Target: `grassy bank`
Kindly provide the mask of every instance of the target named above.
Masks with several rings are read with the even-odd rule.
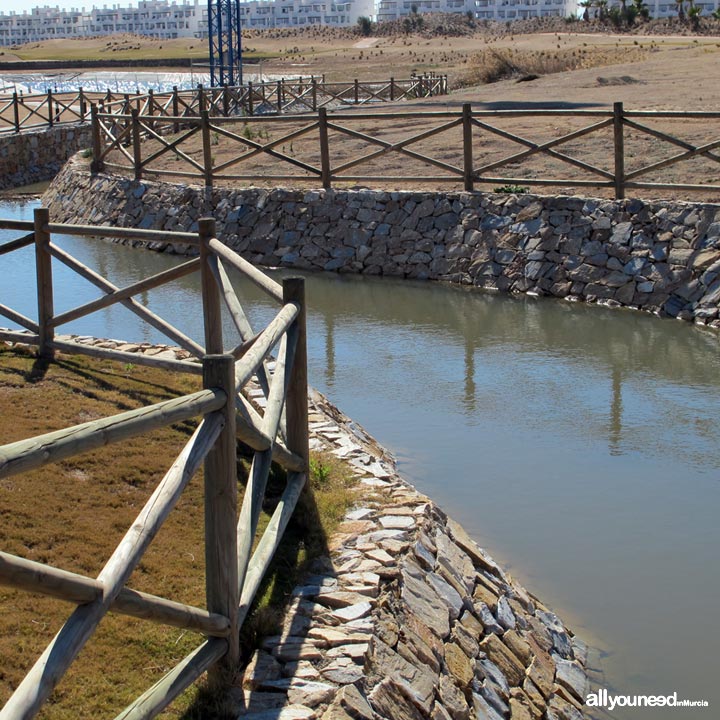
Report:
[[[0,548],[8,553],[95,577],[195,428],[189,421],[27,473],[0,480]],[[0,345],[0,435],[3,444],[198,390],[200,379],[137,366],[64,355],[49,364],[37,360],[28,350]],[[76,661],[41,714],[43,718],[58,720],[113,716],[203,641],[199,635],[110,613]],[[352,480],[344,466],[321,454],[313,458],[313,477],[262,590],[260,607],[244,631],[244,644],[248,651],[260,633],[274,631],[285,601],[309,559],[326,552],[326,541],[352,500]],[[201,473],[194,477],[129,582],[130,587],[202,607],[204,603],[203,485]],[[0,586],[0,707],[72,611],[69,604]],[[197,717],[199,692],[194,688],[179,699],[165,717]],[[283,477],[277,472],[271,478],[261,521],[264,528],[283,488]],[[249,462],[245,458],[239,464],[241,493]]]

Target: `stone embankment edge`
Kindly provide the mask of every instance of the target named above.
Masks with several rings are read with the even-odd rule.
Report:
[[[15,133],[0,133],[0,190],[20,187],[51,179],[57,175],[67,160],[81,150],[91,146],[91,128],[89,124],[59,125],[53,128],[43,128]]]
[[[583,703],[588,692],[587,646],[564,626],[559,618],[503,571],[492,558],[469,537],[465,530],[398,474],[393,458],[370,436],[315,390],[308,399],[312,449],[328,451],[350,464],[356,471],[361,496],[330,543],[330,555],[317,559],[302,585],[295,588],[279,636],[265,638],[240,677],[235,697],[243,716],[255,720],[496,720],[583,720]],[[63,340],[174,359],[189,359],[186,351],[168,346],[99,339],[87,336],[63,336]],[[263,410],[264,395],[257,385],[248,389],[247,398]]]
[[[591,199],[577,197],[399,191],[204,188],[147,181],[139,182],[120,176],[90,174],[76,158],[66,166],[43,197],[54,221],[185,231],[196,229],[198,218],[211,213],[216,219],[219,237],[242,256],[259,265],[448,281],[492,290],[548,296],[632,308],[720,328],[720,205]],[[187,246],[152,241],[150,249],[186,254],[194,252]]]

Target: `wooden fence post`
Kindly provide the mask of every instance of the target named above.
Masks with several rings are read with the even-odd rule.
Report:
[[[390,77],[390,100],[391,102],[395,100],[395,86],[394,77]]]
[[[51,256],[49,251],[50,233],[45,229],[49,222],[49,210],[45,208],[36,208],[34,212],[34,227],[37,291],[39,339],[39,355],[44,358],[52,359],[55,354],[49,344],[54,340],[54,330],[50,323],[54,314],[52,271],[52,265]]]
[[[211,151],[210,122],[208,112],[204,110],[201,116],[201,127],[203,151],[203,158],[204,178],[205,186],[209,188],[213,187],[213,159]]]
[[[304,277],[288,277],[283,280],[283,303],[296,302],[301,308],[295,321],[298,330],[294,361],[291,373],[286,400],[287,445],[289,449],[304,458],[306,466],[306,473],[309,459],[308,409],[307,370],[306,328],[306,311]]]
[[[316,81],[313,77],[311,81],[312,107],[312,111],[317,111],[318,107],[317,106],[317,85]]]
[[[473,139],[472,126],[472,113],[470,103],[464,103],[462,107],[463,148],[463,157],[464,189],[468,192],[472,192],[474,188],[473,167],[473,150],[472,143]]]
[[[327,113],[326,108],[320,108],[318,111],[320,151],[321,165],[321,179],[323,188],[328,189],[331,187],[331,172],[329,152],[329,144],[327,120]]]
[[[18,96],[17,92],[13,92],[13,108],[14,122],[15,132],[20,132],[19,102]]]
[[[133,156],[134,174],[134,179],[137,181],[141,180],[142,176],[142,160],[141,145],[140,124],[137,109],[131,111]]]
[[[154,92],[151,88],[148,91],[148,113],[151,118],[154,114],[155,105]],[[148,120],[148,127],[154,129],[155,129],[155,124],[152,120]]]
[[[357,78],[354,81],[354,104],[359,104],[359,82]]]
[[[208,670],[208,679],[212,688],[229,687],[239,663],[239,632],[238,623],[239,601],[237,548],[237,451],[235,401],[235,371],[234,358],[230,355],[205,355],[203,362],[203,384],[205,388],[220,388],[225,391],[227,398],[225,406],[221,409],[225,422],[223,430],[205,459],[204,468],[206,600],[209,612],[221,614],[230,620],[230,633],[228,637],[228,652]]]
[[[172,111],[175,118],[179,118],[179,103],[178,90],[177,86],[173,86],[172,93]],[[175,122],[173,128],[174,133],[178,133],[180,128],[179,123]]]
[[[198,89],[198,104],[199,114],[202,115],[202,113],[206,111],[207,107],[206,106],[206,100],[205,95],[204,88],[202,84],[198,84],[197,91]]]
[[[282,81],[277,81],[277,99],[278,115],[282,114],[283,108],[283,85]]]
[[[624,178],[625,174],[624,159],[624,135],[623,106],[623,102],[615,102],[613,107],[614,123],[613,121],[614,137],[614,171],[615,193],[616,199],[623,199],[625,195]]]
[[[201,276],[201,285],[205,340],[205,353],[214,355],[223,353],[223,342],[220,292],[208,262],[211,252],[208,247],[210,240],[216,237],[216,226],[214,218],[207,217],[198,219],[198,231],[200,242]]]
[[[47,94],[48,121],[48,125],[51,129],[53,125],[53,112],[52,91],[48,89]]]
[[[223,115],[225,117],[229,117],[230,113],[230,106],[229,89],[227,83],[223,83],[222,93]]]
[[[101,135],[97,107],[93,102],[91,105],[91,124],[92,150],[91,173],[102,172],[105,163],[101,160],[102,150]]]
[[[83,88],[79,87],[78,93],[79,97],[80,121],[85,121],[87,112],[87,102],[84,93]]]

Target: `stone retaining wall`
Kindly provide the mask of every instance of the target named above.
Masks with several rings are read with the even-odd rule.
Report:
[[[44,197],[54,221],[102,224],[172,230],[195,230],[197,218],[208,213],[216,217],[219,237],[231,247],[255,264],[450,281],[496,290],[543,295],[634,308],[720,327],[720,205],[659,202],[594,200],[571,197],[461,193],[266,189],[214,190],[165,183],[141,182],[105,175],[91,176],[76,160],[63,170]],[[187,247],[152,242],[152,249],[187,253]]]
[[[265,638],[240,677],[233,697],[240,717],[256,720],[582,720],[588,687],[586,645],[566,629],[559,618],[506,574],[450,517],[398,475],[393,459],[367,434],[317,392],[309,393],[311,449],[331,452],[354,466],[360,488],[358,505],[347,514],[338,534],[331,542],[331,555],[315,560],[311,575],[293,592],[280,635]],[[176,348],[64,335],[63,340],[187,360],[188,354]],[[261,411],[265,398],[258,387],[246,394]]]
[[[28,185],[42,181],[49,180],[56,176],[66,161],[80,150],[91,146],[91,130],[89,125],[62,125],[54,128],[0,135],[0,190]]]

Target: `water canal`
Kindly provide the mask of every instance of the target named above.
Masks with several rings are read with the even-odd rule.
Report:
[[[629,709],[606,717],[628,720],[683,716],[715,718],[720,699],[716,675],[720,628],[716,618],[720,584],[718,510],[720,506],[720,334],[638,313],[528,298],[518,299],[434,284],[328,275],[308,277],[310,381],[394,453],[405,476],[464,525],[499,561],[600,651],[592,663],[600,670],[596,683],[620,694],[663,694],[710,702],[710,708],[687,710]],[[60,245],[121,287],[178,261],[175,257],[78,238],[57,238]],[[155,290],[146,298],[151,308],[200,340],[201,308],[193,278],[185,278],[170,289]],[[0,258],[1,301],[33,317],[34,271],[31,249]],[[69,326],[65,331],[138,341],[163,340],[123,308],[114,308]],[[98,295],[86,282],[56,267],[56,311],[62,311]],[[257,326],[269,317],[272,307],[250,287],[240,288]],[[0,217],[32,218],[32,203],[0,205]]]

